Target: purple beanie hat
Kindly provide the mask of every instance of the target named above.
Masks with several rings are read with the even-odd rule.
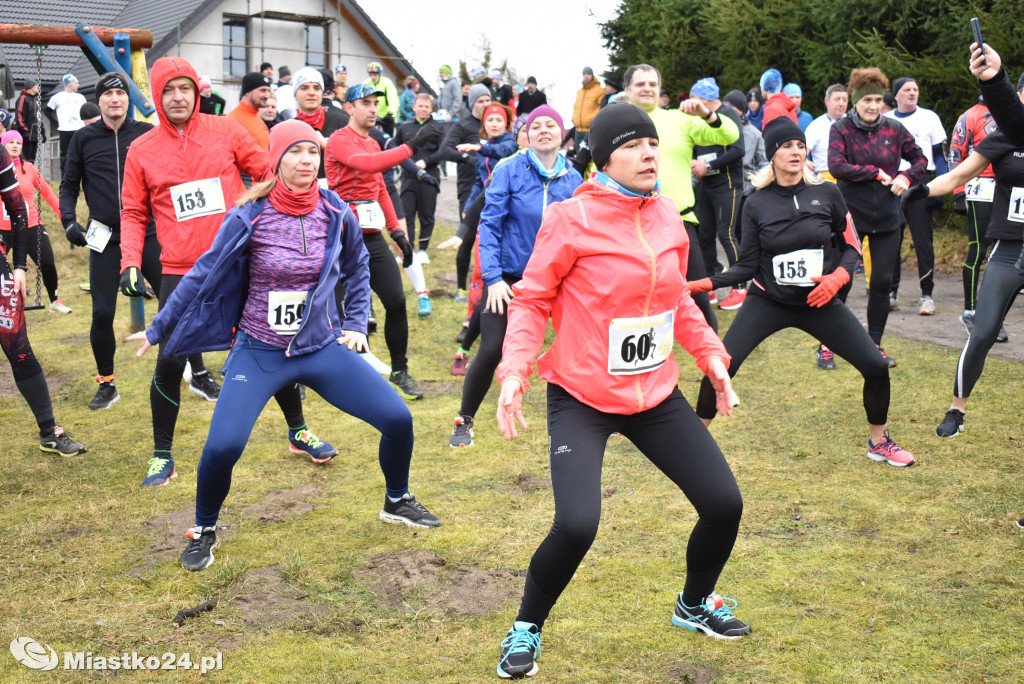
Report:
[[[557,123],[564,137],[565,131],[564,124],[561,117],[555,109],[549,105],[545,104],[534,109],[529,115],[525,123],[525,127],[528,132],[532,124],[537,118],[544,117],[550,117]]]

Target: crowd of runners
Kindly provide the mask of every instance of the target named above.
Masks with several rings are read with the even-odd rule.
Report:
[[[277,70],[267,63],[243,78],[240,102],[231,110],[185,59],[157,59],[150,77],[157,107],[157,125],[129,119],[129,82],[123,73],[102,74],[88,103],[70,74],[49,103],[60,130],[62,179],[58,198],[33,163],[38,134],[28,122],[40,86],[26,83],[15,117],[0,111],[0,187],[4,208],[0,234],[0,338],[16,383],[38,423],[41,450],[69,455],[87,451],[57,423],[42,368],[30,347],[24,313],[28,259],[36,261],[54,315],[73,314],[59,298],[53,246],[36,208],[37,194],[57,212],[69,244],[89,248],[90,338],[98,386],[88,409],[109,410],[120,400],[114,373],[116,295],[158,297],[160,311],[146,330],[127,337],[141,344],[137,356],[159,345],[149,393],[154,444],[140,484],[160,487],[176,477],[174,435],[186,367],[191,391],[216,404],[197,472],[196,517],[180,561],[191,572],[213,564],[218,515],[255,422],[272,396],[286,417],[288,449],[326,464],[338,451],[306,425],[302,402],[307,388],[380,432],[378,459],[386,483],[380,520],[428,529],[442,524],[409,490],[415,419],[407,403],[424,398],[411,370],[405,275],[416,295],[416,315],[433,315],[427,277],[441,175],[454,164],[461,225],[434,249],[456,249],[457,302],[467,304],[450,373],[465,377],[449,446],[471,448],[475,430],[496,428],[478,415],[494,379],[498,381],[497,429],[509,440],[528,426],[522,401],[534,370],[545,381],[554,517],[551,529],[531,559],[519,612],[502,643],[497,675],[513,679],[536,674],[544,622],[596,537],[600,517],[602,464],[607,438],[620,433],[677,485],[699,514],[685,550],[686,579],[674,606],[673,625],[731,640],[751,632],[716,588],[738,532],[744,502],[729,465],[707,428],[717,413],[730,414],[738,400],[731,384],[744,360],[771,334],[793,326],[817,339],[815,364],[827,371],[843,358],[862,374],[868,458],[904,468],[916,459],[889,434],[890,372],[897,362],[882,347],[888,313],[899,306],[900,248],[908,226],[919,265],[918,313],[934,316],[932,237],[936,199],[953,192],[966,212],[969,250],[963,266],[965,347],[954,370],[953,401],[935,431],[940,438],[963,432],[966,404],[993,343],[1006,339],[1003,321],[1024,284],[1024,77],[1013,85],[992,48],[973,45],[970,66],[982,94],[947,136],[936,113],[919,106],[919,84],[910,76],[891,80],[877,68],[856,69],[822,93],[826,112],[816,119],[802,109],[804,92],[775,69],[765,70],[756,89],[722,92],[714,78],[699,78],[674,107],[654,65],[638,63],[604,85],[585,67],[570,122],[549,105],[535,78],[507,85],[500,70],[474,72],[474,83],[461,83],[442,65],[438,98],[406,80],[402,94],[376,62],[359,83],[349,84],[347,68]],[[696,397],[681,394],[673,343],[678,340],[705,376]],[[865,328],[845,303],[854,274],[864,268],[869,289]],[[219,380],[204,364],[203,353],[230,349]],[[386,362],[369,352],[379,313]],[[716,309],[738,311],[720,340]],[[555,341],[541,354],[549,320]],[[423,431],[439,440],[445,425]],[[76,210],[82,192],[89,214]]]

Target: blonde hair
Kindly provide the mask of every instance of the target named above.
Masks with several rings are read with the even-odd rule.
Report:
[[[776,182],[776,177],[773,165],[770,161],[767,166],[759,171],[750,174],[749,179],[752,185],[758,189],[762,189]],[[809,170],[805,164],[802,168],[802,174],[804,182],[809,185],[817,185],[824,182],[822,179],[816,176]]]
[[[267,197],[271,192],[278,182],[276,176],[269,180],[255,184],[247,191],[243,195],[239,197],[235,204],[236,207],[241,207],[246,204]]]

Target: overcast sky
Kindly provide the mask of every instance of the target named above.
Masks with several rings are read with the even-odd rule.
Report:
[[[437,68],[447,62],[455,71],[461,58],[471,68],[480,62],[482,36],[489,38],[492,48],[492,61],[499,65],[505,58],[523,81],[532,74],[548,95],[548,100],[564,117],[569,128],[576,91],[581,85],[581,74],[583,66],[591,66],[598,76],[608,68],[607,54],[597,26],[615,16],[620,0],[522,0],[515,2],[477,0],[409,1],[387,3],[362,2],[361,6],[435,90],[438,86]]]

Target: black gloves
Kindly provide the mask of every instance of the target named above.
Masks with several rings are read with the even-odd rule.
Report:
[[[403,257],[403,268],[412,267],[414,255],[413,247],[407,238],[404,230],[397,230],[391,233],[392,238],[401,250]]]
[[[145,286],[143,277],[138,267],[129,267],[122,272],[120,278],[120,290],[122,294],[131,297],[145,296]]]
[[[439,190],[439,180],[422,169],[417,172],[416,179],[432,187],[436,190]]]
[[[420,149],[438,140],[441,136],[441,132],[438,126],[429,124],[425,124],[412,140],[407,143],[412,150],[414,155],[418,153]]]
[[[70,221],[65,227],[65,233],[67,238],[72,245],[83,247],[87,247],[86,234],[86,230],[76,221]]]
[[[922,183],[918,185],[913,186],[903,195],[902,200],[904,204],[927,198],[930,192],[927,184]]]

